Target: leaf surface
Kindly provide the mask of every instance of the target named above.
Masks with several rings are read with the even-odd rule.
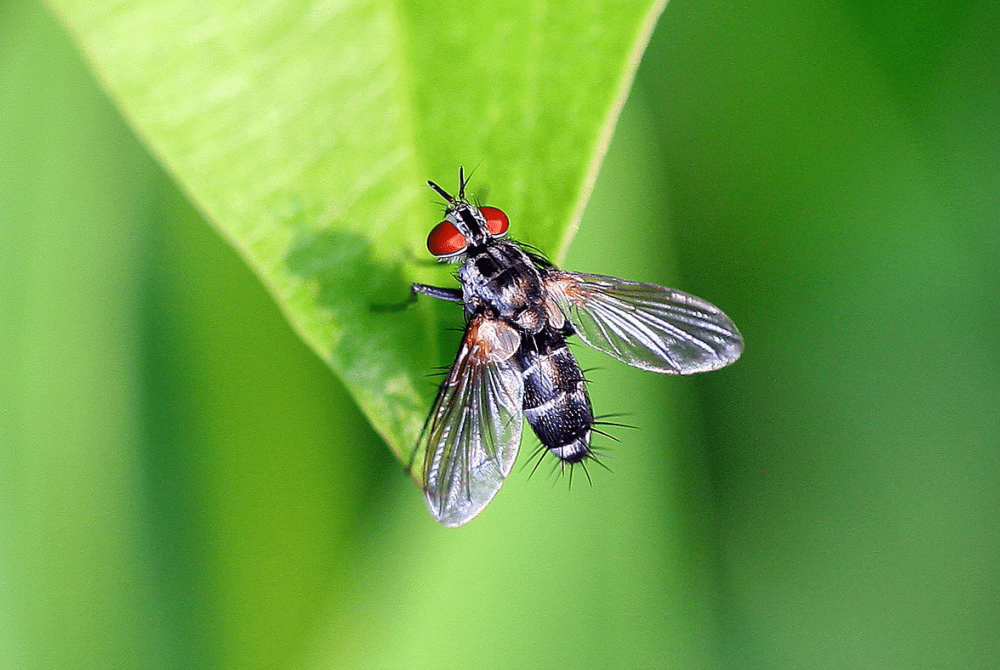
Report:
[[[85,51],[105,87],[142,138],[218,231],[236,248],[269,289],[296,330],[343,380],[379,433],[405,462],[435,390],[427,373],[452,357],[450,340],[441,343],[443,326],[461,324],[456,306],[429,304],[391,313],[372,310],[372,305],[402,303],[412,280],[454,286],[447,270],[422,267],[424,236],[440,218],[440,204],[423,183],[429,178],[454,188],[459,164],[475,171],[470,194],[501,207],[511,216],[514,236],[560,260],[575,229],[637,63],[664,2],[586,2],[567,7],[534,1],[466,4],[419,1],[272,0],[267,2],[167,0],[51,0],[51,5]]]

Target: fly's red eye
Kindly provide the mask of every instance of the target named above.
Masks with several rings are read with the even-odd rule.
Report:
[[[490,234],[494,237],[500,237],[507,233],[509,225],[509,220],[505,213],[499,209],[493,207],[485,206],[480,208],[481,213],[485,217]]]
[[[430,253],[438,257],[445,257],[459,253],[467,247],[467,242],[464,237],[456,227],[449,221],[445,220],[435,226],[430,233],[427,240],[427,247]]]

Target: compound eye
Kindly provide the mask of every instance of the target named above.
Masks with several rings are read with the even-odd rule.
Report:
[[[455,255],[463,251],[467,246],[467,241],[454,224],[447,220],[445,220],[436,225],[429,234],[427,241],[427,247],[431,254],[438,257],[445,257]]]
[[[505,213],[499,209],[493,207],[485,206],[480,208],[481,213],[486,219],[489,232],[493,237],[501,237],[507,233],[509,225],[509,220]]]

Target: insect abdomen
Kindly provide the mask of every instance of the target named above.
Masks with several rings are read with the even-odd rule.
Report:
[[[536,335],[523,337],[522,346],[517,355],[520,359],[524,385],[523,408],[525,417],[544,446],[563,461],[576,464],[591,455],[589,445],[593,415],[582,371],[566,345],[563,335],[554,330],[544,330]]]

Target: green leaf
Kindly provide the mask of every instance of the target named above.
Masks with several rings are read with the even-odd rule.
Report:
[[[423,241],[442,205],[423,184],[429,178],[454,188],[458,165],[476,170],[470,192],[503,207],[512,218],[515,236],[561,259],[578,221],[642,50],[665,1],[581,2],[570,11],[544,2],[488,3],[295,1],[51,0],[52,5],[88,55],[102,82],[140,135],[212,224],[242,255],[272,293],[296,330],[343,380],[377,430],[405,461],[435,390],[427,372],[451,358],[451,349],[438,342],[443,323],[428,299],[413,309],[392,313],[372,311],[372,304],[402,303],[413,280],[450,284],[446,269],[421,268]],[[451,305],[440,314],[458,319]]]

